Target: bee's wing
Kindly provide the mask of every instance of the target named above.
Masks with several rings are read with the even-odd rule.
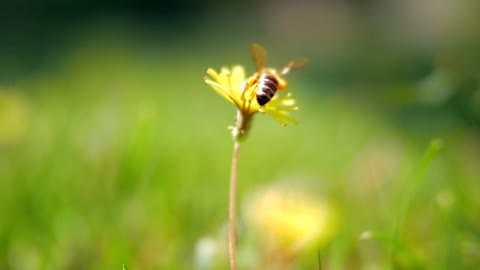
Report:
[[[255,43],[256,44],[252,44],[251,49],[251,54],[256,67],[257,72],[259,72],[264,68],[267,57],[267,53],[265,49],[260,45]]]
[[[301,68],[309,62],[307,59],[296,59],[298,60],[293,60],[291,61],[281,69],[280,73],[282,76],[285,75],[291,71],[294,70]]]

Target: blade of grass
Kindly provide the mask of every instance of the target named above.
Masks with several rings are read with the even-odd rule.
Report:
[[[321,254],[320,250],[318,250],[318,270],[322,270],[322,265]]]
[[[437,155],[443,145],[443,141],[440,139],[433,139],[430,143],[427,149],[426,149],[418,166],[415,170],[412,177],[406,184],[405,190],[400,202],[400,206],[399,213],[397,218],[397,222],[394,223],[393,236],[393,241],[397,245],[391,245],[390,260],[392,267],[394,266],[394,256],[399,246],[403,246],[402,241],[403,230],[402,229],[405,225],[406,218],[409,208],[414,197],[419,187],[424,179],[425,174],[430,165],[433,160]]]

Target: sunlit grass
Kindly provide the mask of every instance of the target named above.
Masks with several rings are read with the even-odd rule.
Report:
[[[206,235],[221,234],[227,212],[225,192],[228,188],[227,180],[231,142],[227,134],[234,110],[227,104],[223,104],[201,81],[206,62],[194,52],[152,65],[146,56],[125,48],[105,48],[94,44],[86,49],[75,49],[54,69],[44,74],[23,79],[13,88],[0,89],[0,213],[0,269],[116,269],[124,262],[132,269],[193,269],[195,244]],[[307,179],[319,186],[312,193],[334,199],[342,215],[342,225],[335,236],[321,249],[323,269],[389,269],[388,248],[373,241],[358,240],[363,231],[384,232],[398,225],[418,268],[437,269],[454,265],[455,269],[474,269],[479,266],[478,211],[478,136],[464,129],[443,137],[445,149],[427,164],[419,160],[427,142],[396,126],[388,117],[346,96],[339,95],[326,98],[313,92],[319,90],[317,82],[306,79],[300,88],[312,91],[294,93],[301,107],[296,117],[302,120],[296,129],[284,129],[269,119],[255,119],[254,135],[245,143],[240,174],[242,181],[239,198],[246,198],[261,186],[284,179]],[[302,253],[295,269],[317,269],[317,250]],[[413,195],[404,192],[405,183],[417,183]],[[247,249],[257,252],[261,245],[245,243]],[[411,175],[413,168],[420,168],[418,173]],[[9,121],[12,114],[17,121]]]

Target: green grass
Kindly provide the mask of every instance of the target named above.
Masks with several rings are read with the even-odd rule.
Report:
[[[227,193],[232,142],[226,126],[233,124],[234,109],[202,82],[207,67],[219,62],[186,50],[176,58],[149,62],[149,57],[127,47],[109,48],[100,42],[85,49],[75,49],[65,54],[61,61],[43,74],[25,78],[15,85],[11,96],[0,98],[15,107],[20,127],[0,143],[0,269],[117,269],[124,262],[132,269],[194,269],[196,241],[206,236],[217,240],[227,217]],[[475,269],[480,266],[479,195],[478,134],[465,127],[446,134],[436,134],[443,137],[444,151],[439,152],[434,142],[421,159],[430,136],[418,136],[396,125],[390,117],[346,94],[329,96],[314,94],[320,83],[298,75],[290,83],[301,109],[295,116],[302,122],[297,126],[282,127],[266,116],[260,115],[254,121],[251,133],[242,148],[239,177],[239,203],[260,187],[283,180],[290,185],[310,188],[336,205],[343,219],[335,237],[321,250],[323,269]],[[358,240],[363,231],[387,232],[393,227],[397,228],[385,237],[401,244],[403,252],[398,253],[392,268],[389,252],[393,243],[384,243],[378,239]],[[317,252],[306,252],[297,265],[297,269],[317,269],[320,263]],[[215,260],[226,263],[220,253]],[[254,253],[258,246],[247,246]],[[12,128],[4,124],[1,131]],[[229,60],[221,58],[222,63],[229,64]]]

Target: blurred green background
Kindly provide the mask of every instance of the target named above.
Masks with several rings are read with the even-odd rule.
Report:
[[[317,249],[324,269],[480,269],[480,62],[480,4],[473,0],[382,1],[378,0],[306,1],[187,1],[150,3],[146,1],[4,1],[0,2],[0,269],[120,269],[123,262],[131,269],[227,269],[223,232],[227,219],[228,184],[232,143],[227,127],[232,124],[235,110],[203,82],[207,68],[244,64],[248,72],[255,71],[248,49],[253,41],[262,44],[269,52],[268,64],[276,68],[295,58],[307,57],[311,62],[304,69],[288,75],[289,87],[301,110],[293,114],[301,124],[282,128],[268,116],[258,115],[241,153],[239,181],[239,205],[259,189],[281,184],[293,189],[307,189],[336,207],[340,221],[333,236],[320,247],[306,250],[290,268],[295,269],[318,269]],[[247,241],[250,230],[245,211],[255,211],[255,207],[241,208],[240,231],[240,259],[244,269],[255,269],[250,253],[261,253],[261,246]],[[428,162],[421,163],[424,153],[434,138],[442,139],[442,149]],[[395,227],[403,233],[395,239]]]

